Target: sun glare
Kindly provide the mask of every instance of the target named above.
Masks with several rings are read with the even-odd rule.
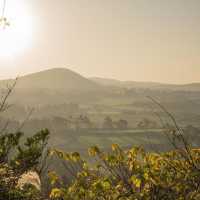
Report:
[[[7,2],[5,13],[5,17],[7,21],[8,19],[9,26],[4,27],[0,27],[0,59],[14,59],[18,54],[23,53],[23,52],[30,44],[32,39],[33,29],[32,31],[33,22],[27,6],[26,1],[22,0],[12,0]],[[2,0],[0,0],[0,5],[2,4]]]

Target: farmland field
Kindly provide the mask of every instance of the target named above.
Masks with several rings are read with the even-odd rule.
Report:
[[[128,130],[85,130],[74,132],[76,131],[69,131],[65,134],[61,133],[56,134],[56,136],[52,135],[52,139],[50,140],[50,144],[55,147],[58,147],[65,150],[70,151],[87,151],[87,149],[93,145],[97,145],[104,149],[108,149],[113,143],[117,143],[123,148],[134,146],[138,146],[143,145],[150,150],[157,150],[157,148],[162,146],[162,150],[169,145],[169,144],[163,130],[159,129],[148,129],[144,130],[134,129]]]

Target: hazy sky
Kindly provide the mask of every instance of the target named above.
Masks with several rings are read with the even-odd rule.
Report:
[[[95,76],[115,78],[123,80],[150,81],[177,83],[196,82],[200,82],[200,0],[10,0],[10,2],[17,2],[18,7],[24,8],[26,12],[25,18],[30,19],[29,24],[25,29],[31,29],[31,37],[27,46],[22,51],[15,53],[12,57],[0,58],[0,78],[8,77],[55,67],[66,67],[76,71],[85,76]],[[11,9],[12,5],[8,3],[7,10]]]

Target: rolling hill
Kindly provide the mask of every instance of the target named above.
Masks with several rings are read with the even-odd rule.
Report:
[[[161,86],[162,84],[154,82],[145,82],[129,81],[122,81],[114,79],[102,78],[97,77],[93,77],[89,79],[97,83],[98,84],[100,84],[106,86],[120,87],[129,88],[152,88]]]
[[[116,79],[112,79],[96,77],[93,77],[89,79],[103,86],[119,87],[124,88],[129,88],[148,89],[154,89],[165,90],[184,91],[200,91],[200,83],[179,84],[167,84],[155,82],[146,82],[128,81],[121,81]]]
[[[46,70],[30,74],[20,77],[16,85],[16,89],[28,89],[34,90],[38,89],[59,90],[70,92],[78,91],[83,92],[95,91],[104,90],[108,87],[130,88],[147,89],[164,89],[162,90],[168,89],[173,90],[196,91],[200,91],[200,83],[182,84],[183,85],[173,84],[168,84],[153,82],[148,82],[126,81],[121,81],[116,79],[100,78],[98,77],[86,78],[75,72],[66,68],[54,68],[52,69]],[[1,80],[0,85],[4,85],[4,84],[12,81],[14,80]]]
[[[104,87],[84,77],[77,73],[65,68],[54,68],[52,69],[43,71],[23,76],[18,79],[14,92],[11,98],[10,98],[13,103],[29,105],[55,104],[60,103],[74,101],[72,102],[88,101],[95,98],[97,93],[101,94],[102,91],[104,91]],[[11,83],[15,80],[1,80],[0,84],[2,88],[7,84]]]
[[[168,91],[168,92],[172,91],[195,92],[200,92],[200,83],[196,83],[183,85],[168,84],[164,84],[152,82],[121,81],[113,79],[97,78],[86,78],[75,72],[65,68],[54,68],[48,70],[26,75],[19,78],[13,95],[11,99],[13,103],[28,105],[61,104],[65,102],[85,103],[87,104],[101,102],[101,99],[104,103],[106,99],[111,99],[108,101],[113,102],[116,98],[123,98],[119,94],[126,88],[135,88],[142,93],[140,96],[146,96],[146,89],[150,89],[152,93],[151,96],[163,96],[158,92]],[[2,80],[0,83],[1,87],[7,83],[15,80]],[[130,97],[125,94],[124,99],[128,100]],[[136,101],[136,97],[134,94],[134,98]]]
[[[19,78],[19,79],[16,86],[17,89],[47,89],[56,90],[75,91],[85,91],[96,90],[101,88],[102,87],[92,81],[87,79],[77,73],[65,68],[55,68],[53,69],[47,70],[27,75]]]

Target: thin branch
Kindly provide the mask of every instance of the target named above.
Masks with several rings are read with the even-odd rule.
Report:
[[[4,112],[6,110],[10,107],[7,103],[7,101],[9,97],[13,91],[16,85],[18,78],[16,78],[14,82],[11,86],[7,85],[7,89],[6,94],[2,96],[2,99],[0,103],[0,113]]]

